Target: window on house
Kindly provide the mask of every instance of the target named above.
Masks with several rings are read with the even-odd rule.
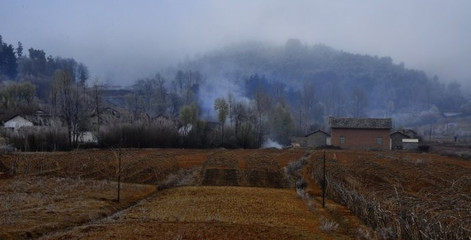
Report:
[[[344,144],[346,140],[345,137],[341,136],[340,139],[340,144]]]
[[[383,141],[383,138],[381,137],[377,137],[377,144],[382,145]]]

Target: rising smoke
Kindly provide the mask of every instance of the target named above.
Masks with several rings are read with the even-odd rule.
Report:
[[[282,145],[275,141],[269,138],[263,143],[261,148],[271,148],[282,149],[283,147]]]

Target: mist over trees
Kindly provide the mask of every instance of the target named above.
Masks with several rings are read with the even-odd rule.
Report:
[[[162,73],[167,79],[160,85],[167,88],[167,92],[173,94],[176,103],[181,107],[190,103],[197,104],[199,119],[219,123],[220,144],[228,146],[237,146],[248,145],[254,147],[260,146],[268,137],[287,145],[291,136],[303,135],[318,129],[327,128],[327,116],[358,117],[393,117],[397,123],[412,126],[433,121],[427,118],[425,113],[436,112],[459,112],[465,109],[467,101],[463,96],[459,84],[455,82],[444,84],[435,76],[431,78],[421,71],[406,68],[403,63],[395,64],[391,58],[354,54],[336,50],[324,45],[307,46],[295,39],[290,39],[282,46],[276,46],[255,42],[242,43],[214,51],[200,57],[185,61],[166,73]],[[189,72],[198,77],[195,86],[189,79]],[[159,112],[170,114],[168,110]],[[426,116],[420,119],[416,115]]]
[[[389,57],[381,57],[347,53],[343,51],[336,50],[324,45],[318,45],[308,46],[295,39],[291,39],[283,46],[276,46],[255,42],[242,43],[218,50],[196,59],[183,63],[180,67],[201,71],[207,78],[206,84],[214,84],[218,81],[225,81],[233,83],[240,89],[220,89],[221,92],[235,91],[240,95],[235,97],[253,99],[257,90],[263,89],[270,98],[276,102],[280,102],[289,106],[296,123],[298,131],[307,132],[320,125],[324,125],[326,116],[375,117],[395,117],[399,114],[419,112],[437,108],[441,112],[456,112],[461,111],[466,101],[461,92],[461,85],[456,82],[445,84],[436,77],[429,77],[423,71],[408,69],[401,63],[397,64]]]
[[[288,40],[285,45],[279,46],[256,42],[248,42],[232,45],[183,62],[150,77],[139,79],[129,88],[111,91],[99,85],[87,86],[90,74],[87,67],[73,59],[49,56],[42,50],[30,48],[25,55],[20,41],[16,48],[0,39],[0,84],[0,113],[4,118],[13,114],[31,114],[39,108],[61,123],[61,131],[49,133],[51,141],[61,141],[48,150],[64,145],[65,138],[68,147],[77,146],[81,132],[92,131],[98,138],[98,145],[104,147],[118,146],[131,147],[208,147],[253,148],[260,147],[269,138],[285,145],[289,144],[291,137],[305,135],[318,129],[326,129],[328,116],[349,117],[391,117],[397,122],[411,126],[434,122],[429,113],[446,112],[458,112],[471,113],[471,102],[463,96],[460,84],[456,82],[445,84],[435,76],[429,77],[423,71],[408,69],[401,63],[394,63],[391,58],[354,54],[334,49],[324,45],[306,45],[295,39]]]

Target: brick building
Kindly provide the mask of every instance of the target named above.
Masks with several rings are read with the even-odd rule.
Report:
[[[392,128],[392,118],[339,118],[329,117],[329,123],[331,130],[331,143],[332,145],[347,149],[390,149],[391,147],[390,132]]]

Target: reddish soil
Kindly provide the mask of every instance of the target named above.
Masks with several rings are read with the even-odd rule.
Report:
[[[43,177],[17,176],[13,178],[0,180],[0,226],[0,239],[27,239],[36,238],[46,233],[51,232],[86,223],[92,220],[98,219],[135,204],[135,202],[147,196],[156,190],[154,186],[133,184],[121,184],[120,203],[116,202],[117,196],[117,184],[113,182],[82,179]]]
[[[422,238],[443,239],[462,239],[470,236],[471,222],[471,161],[456,157],[435,154],[380,151],[369,152],[365,151],[326,150],[328,183],[326,209],[321,208],[321,190],[319,186],[323,151],[311,151],[301,175],[308,181],[307,195],[298,197],[285,178],[284,169],[291,162],[305,156],[307,150],[299,149],[226,150],[222,149],[204,150],[169,149],[124,149],[120,150],[93,150],[51,153],[21,153],[0,155],[2,164],[14,175],[0,180],[1,203],[0,214],[7,217],[0,221],[0,238],[23,239],[47,234],[51,239],[112,239],[116,238],[135,239],[151,239],[161,235],[163,239],[242,239],[265,238],[288,239],[350,239],[354,238],[375,239],[418,239]],[[122,204],[114,203],[118,161],[121,157],[121,180],[126,182]],[[121,213],[117,213],[110,218],[95,221],[134,204],[147,196],[151,197]],[[150,194],[163,184],[169,189]],[[56,232],[72,226],[79,226],[70,231]],[[364,224],[371,226],[377,232],[371,232]],[[192,185],[192,187],[172,188],[180,185]],[[294,212],[285,212],[284,207],[290,207]],[[133,185],[137,183],[153,185]],[[11,186],[18,186],[15,191]]]
[[[282,167],[286,166],[289,161],[295,161],[305,154],[305,150],[297,149],[284,150],[270,149],[264,149],[260,150],[245,150],[223,151],[215,153],[209,156],[201,171],[202,185],[217,186],[244,186],[261,187],[280,188],[289,187],[283,172]]]
[[[294,191],[285,189],[226,187],[184,187],[182,188],[168,189],[125,211],[98,222],[81,226],[65,232],[48,236],[47,239],[169,239],[354,239],[352,237],[334,232],[323,232],[318,227],[321,221],[320,216],[309,211],[303,201],[297,197]]]
[[[168,178],[176,178],[185,177],[178,175],[185,169],[196,169],[196,180],[203,178],[198,174],[206,172],[197,169],[209,168],[209,172],[231,166],[227,170],[232,171],[238,185],[251,184],[246,181],[239,181],[240,171],[252,171],[252,185],[266,181],[268,175],[263,171],[278,171],[281,167],[273,158],[281,158],[284,162],[293,161],[303,154],[304,150],[291,151],[287,156],[283,150],[237,150],[231,151],[219,149],[212,150],[152,149],[116,149],[112,150],[88,150],[68,152],[40,153],[18,153],[1,155],[2,173],[8,170],[9,174],[3,174],[4,179],[0,179],[1,205],[0,211],[4,217],[0,223],[0,239],[20,239],[35,238],[47,233],[86,223],[110,214],[123,208],[130,206],[154,191],[156,185],[168,182]],[[298,233],[260,224],[249,225],[242,222],[235,224],[216,221],[187,223],[159,221],[151,225],[139,222],[139,224],[131,225],[126,231],[119,233],[131,237],[137,229],[154,229],[158,235],[184,236],[188,238],[199,236],[206,238],[225,236],[236,238],[241,229],[247,229],[246,237],[283,236],[287,239],[294,237]],[[119,160],[121,160],[121,181],[129,183],[122,184],[121,203],[115,202]],[[101,232],[103,237],[113,234],[115,226],[123,227],[118,223],[108,225],[106,233]],[[208,173],[205,177],[213,182],[222,177]],[[182,226],[187,226],[187,233],[178,233]],[[231,185],[225,177],[219,185]],[[131,185],[130,183],[151,184],[155,186]],[[188,184],[199,185],[201,181],[189,181]],[[98,228],[92,227],[85,231],[94,231]],[[213,230],[221,232],[217,235],[211,234]],[[256,158],[262,158],[259,164]],[[200,228],[203,224],[207,228]]]
[[[386,237],[409,239],[431,238],[450,239],[462,238],[471,234],[471,161],[458,158],[425,153],[390,152],[338,151],[326,151],[327,161],[328,197],[346,205],[358,216]],[[308,177],[314,176],[315,182],[319,183],[322,178],[322,165],[323,151],[316,151],[311,154]],[[319,191],[312,192],[319,197]]]

